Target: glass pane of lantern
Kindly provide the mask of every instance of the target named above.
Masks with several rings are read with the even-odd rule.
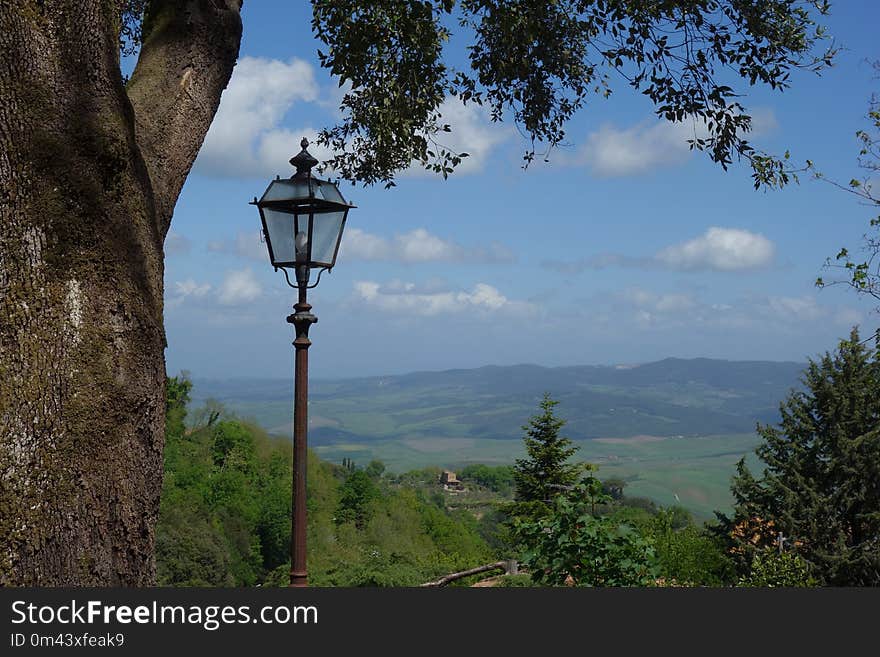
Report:
[[[337,186],[337,185],[328,181],[318,181],[320,185],[316,196],[323,198],[326,200],[338,203],[346,203]]]
[[[332,266],[337,244],[339,241],[346,210],[314,215],[312,238],[312,250],[311,259],[313,263],[325,266]]]
[[[268,237],[274,257],[273,264],[290,263],[295,262],[294,225],[294,215],[286,212],[271,208],[262,208],[268,233]]]
[[[295,226],[295,235],[294,242],[297,258],[297,262],[308,263],[310,260],[310,245],[309,241],[310,237],[310,228],[309,226],[310,216],[307,212],[306,214],[297,214],[295,217],[296,221]]]
[[[309,198],[309,190],[308,181],[303,179],[280,179],[272,182],[267,189],[260,202],[293,200]]]

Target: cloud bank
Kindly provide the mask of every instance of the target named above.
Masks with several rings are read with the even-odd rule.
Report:
[[[667,167],[681,165],[688,160],[692,151],[687,143],[689,139],[708,137],[708,131],[701,121],[675,123],[663,120],[647,120],[627,128],[621,128],[609,123],[588,135],[585,143],[572,155],[564,156],[561,161],[565,164],[588,167],[595,176],[602,177],[618,177],[644,175]],[[779,125],[772,110],[758,108],[752,111],[752,129],[748,136],[753,138],[769,133]]]
[[[288,159],[299,150],[299,142],[303,136],[314,138],[315,130],[290,131],[281,125],[285,115],[298,102],[315,102],[319,96],[319,89],[314,77],[313,66],[295,57],[287,62],[277,60],[246,56],[241,59],[234,69],[229,85],[222,95],[220,105],[194,166],[194,171],[202,174],[223,177],[268,177],[290,170]],[[314,156],[319,157],[318,151],[311,150]]]
[[[740,229],[716,227],[711,227],[703,235],[683,243],[665,248],[655,256],[656,260],[670,269],[687,271],[698,270],[732,271],[754,269],[765,267],[771,263],[775,254],[775,248],[772,242],[762,235]]]
[[[510,250],[495,242],[486,247],[466,247],[452,241],[443,239],[421,228],[397,235],[389,239],[372,234],[357,228],[348,228],[345,232],[340,250],[340,258],[370,261],[387,261],[411,264],[435,262],[469,262],[487,264],[515,262],[516,258]]]
[[[285,122],[286,115],[299,103],[311,103],[313,109],[326,114],[326,124],[340,120],[337,109],[341,97],[338,88],[321,89],[316,81],[314,67],[304,60],[293,58],[288,61],[246,56],[235,67],[229,85],[222,95],[220,105],[194,166],[194,171],[203,175],[219,177],[245,177],[264,178],[292,171],[287,160],[298,152],[301,137],[311,140],[310,153],[322,161],[330,158],[330,151],[315,144],[317,129],[308,126],[292,127]],[[509,137],[510,131],[493,126],[486,110],[474,104],[464,105],[456,98],[449,98],[440,105],[441,122],[451,125],[452,132],[439,134],[436,138],[441,145],[451,151],[468,153],[456,170],[460,175],[481,171],[493,148]],[[426,170],[418,163],[413,163],[403,176],[437,175]]]
[[[530,303],[509,299],[496,288],[485,283],[477,283],[469,290],[447,291],[419,288],[416,284],[396,281],[383,285],[374,281],[356,281],[353,286],[355,298],[359,302],[397,315],[434,316],[444,314],[478,313],[484,315],[534,310]]]
[[[775,257],[775,244],[763,235],[738,228],[710,227],[702,235],[684,242],[666,247],[650,257],[634,257],[621,254],[605,253],[570,261],[547,260],[542,263],[545,268],[567,274],[574,274],[589,270],[599,270],[611,267],[622,267],[646,269],[661,269],[675,271],[715,271],[724,272],[756,270],[771,266]]]
[[[200,283],[191,278],[176,282],[170,286],[166,294],[166,303],[169,308],[175,308],[187,304],[196,304],[202,306],[245,306],[259,299],[263,294],[262,287],[251,269],[247,268],[239,270],[229,270],[225,272],[222,283],[216,287],[208,283]]]

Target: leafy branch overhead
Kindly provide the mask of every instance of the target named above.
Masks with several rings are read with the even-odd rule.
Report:
[[[121,22],[119,32],[119,49],[122,56],[135,56],[143,40],[143,17],[148,4],[149,0],[122,0]]]
[[[607,97],[621,81],[649,97],[658,116],[674,122],[693,121],[694,135],[689,144],[725,168],[736,158],[746,158],[752,165],[756,186],[785,184],[789,179],[784,161],[755,150],[744,137],[751,128],[751,118],[739,100],[745,87],[760,83],[778,91],[787,87],[792,69],[819,71],[832,63],[834,46],[819,47],[828,37],[816,20],[830,9],[826,0],[768,0],[754,3],[741,0],[559,0],[543,3],[520,0],[428,0],[419,3],[406,0],[314,0],[312,29],[325,46],[319,53],[320,62],[348,87],[341,103],[342,121],[320,133],[319,141],[337,153],[328,164],[348,180],[393,185],[395,174],[415,161],[446,177],[466,155],[443,146],[442,135],[451,128],[442,121],[441,104],[449,98],[485,106],[494,122],[511,118],[530,143],[523,157],[527,167],[541,148],[546,155],[565,140],[567,122],[594,96]],[[468,41],[466,57],[448,51],[454,36]]]
[[[860,202],[869,207],[874,214],[869,221],[869,229],[862,239],[861,257],[853,256],[847,248],[841,248],[834,259],[828,258],[825,269],[839,272],[843,277],[827,280],[821,277],[815,282],[818,287],[842,284],[847,285],[858,293],[880,301],[880,97],[873,95],[869,102],[867,117],[868,126],[855,132],[859,146],[858,165],[863,171],[862,177],[852,179],[847,183],[835,181],[818,172],[813,173],[817,177],[852,195]],[[880,60],[874,63],[875,72],[880,78]]]

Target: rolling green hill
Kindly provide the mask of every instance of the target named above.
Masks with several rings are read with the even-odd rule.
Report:
[[[715,509],[727,509],[730,503],[729,480],[737,460],[750,454],[757,443],[756,422],[776,423],[779,403],[798,382],[804,364],[755,361],[739,362],[705,359],[670,359],[637,366],[584,366],[549,368],[532,365],[412,373],[404,375],[310,382],[310,447],[332,463],[347,457],[363,464],[378,457],[395,473],[431,465],[459,468],[472,463],[505,464],[522,455],[522,426],[535,411],[545,390],[561,402],[557,412],[568,422],[563,432],[580,446],[577,458],[598,464],[604,475],[626,478],[630,495],[643,495],[665,505],[681,503],[702,518],[709,518]],[[196,379],[193,391],[194,408],[213,398],[241,417],[250,418],[274,435],[291,436],[293,380],[234,379],[218,381]]]
[[[545,391],[561,401],[560,412],[568,419],[567,432],[572,439],[621,438],[641,435],[662,436],[699,436],[753,432],[756,422],[775,422],[778,403],[797,385],[802,363],[740,362],[703,359],[669,359],[644,365],[608,367],[586,366],[549,368],[532,365],[506,366],[330,381],[313,381],[310,385],[311,436],[314,444],[420,438],[519,439],[521,426]],[[195,379],[194,402],[213,397],[238,414],[251,418],[272,433],[289,434],[292,417],[292,380],[233,379],[221,382]]]

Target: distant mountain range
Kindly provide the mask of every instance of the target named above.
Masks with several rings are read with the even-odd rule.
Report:
[[[563,432],[574,440],[639,436],[704,436],[754,432],[756,423],[777,423],[779,403],[798,385],[803,363],[670,358],[636,366],[593,366],[545,367],[534,365],[497,366],[328,381],[310,381],[310,444],[326,444],[394,439],[453,438],[522,439],[522,425],[534,414],[545,391],[561,402],[556,412],[568,422]],[[239,415],[252,418],[271,432],[289,435],[292,413],[293,380],[231,379],[223,381],[195,379],[193,394],[195,406],[212,397]]]

